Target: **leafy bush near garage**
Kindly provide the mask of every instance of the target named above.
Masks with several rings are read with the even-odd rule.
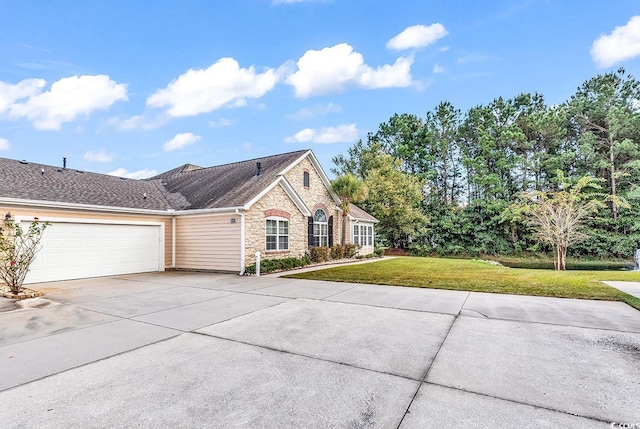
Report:
[[[29,227],[25,230],[14,220],[10,212],[1,220],[0,231],[0,284],[4,282],[12,294],[19,294],[23,288],[22,286],[31,264],[42,247],[41,242],[42,235],[44,231],[50,224],[49,222],[40,222],[35,216]]]
[[[310,250],[310,257],[312,262],[316,263],[325,262],[330,260],[330,255],[329,248],[325,246],[320,246],[318,247],[312,247]]]

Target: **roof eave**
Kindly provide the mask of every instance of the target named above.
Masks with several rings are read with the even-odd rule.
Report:
[[[0,197],[0,205],[13,206],[32,206],[41,208],[56,209],[71,209],[87,211],[97,211],[117,213],[136,214],[173,215],[176,211],[169,209],[165,210],[151,209],[142,209],[111,206],[106,206],[86,204],[39,200],[22,199],[5,197]]]

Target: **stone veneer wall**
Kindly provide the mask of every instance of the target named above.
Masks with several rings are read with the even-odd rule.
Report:
[[[263,258],[303,257],[307,249],[307,218],[302,214],[283,189],[278,185],[271,190],[248,210],[245,215],[245,260],[246,266],[255,263],[255,252],[259,251]],[[266,218],[270,216],[282,216],[287,214],[289,218],[289,251],[266,251]]]
[[[284,175],[285,177],[312,213],[313,214],[317,208],[322,208],[326,210],[327,217],[334,216],[333,224],[334,236],[334,244],[339,244],[341,240],[342,217],[341,212],[322,181],[320,176],[309,160],[306,158]],[[305,189],[303,180],[304,172],[308,172],[310,176],[310,186]],[[305,235],[307,230],[305,225]]]

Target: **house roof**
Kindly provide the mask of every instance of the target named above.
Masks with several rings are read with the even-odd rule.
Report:
[[[283,170],[309,151],[302,150],[287,153],[205,168],[199,168],[190,164],[185,165],[158,175],[148,180],[160,180],[169,193],[181,193],[189,203],[179,209],[194,209],[236,207],[244,206],[275,181]],[[257,162],[261,164],[260,175],[258,175]]]
[[[51,203],[66,203],[117,208],[167,211],[171,210],[224,209],[249,206],[266,191],[280,184],[305,214],[308,210],[283,175],[308,154],[312,154],[308,149],[205,168],[191,164],[184,165],[147,179],[127,179],[108,175],[15,160],[0,158],[0,198],[39,201]],[[360,220],[378,222],[375,218],[356,206],[351,204],[350,216]],[[330,183],[318,165],[319,172],[329,187]],[[311,161],[317,165],[317,160],[311,155]],[[257,163],[261,163],[259,176]],[[338,204],[337,195],[332,194]]]
[[[35,163],[0,158],[0,196],[8,198],[104,206],[156,210],[166,210],[187,204],[184,198],[179,194],[171,194],[164,188],[159,180],[152,180],[144,181],[132,179],[127,179],[101,174],[66,168],[61,168]]]
[[[354,219],[373,222],[376,223],[380,221],[359,207],[354,204],[350,203],[349,206],[349,216]]]

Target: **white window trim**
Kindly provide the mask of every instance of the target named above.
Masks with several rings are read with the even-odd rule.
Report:
[[[264,222],[265,232],[265,252],[290,251],[290,220],[284,217],[276,216],[271,216],[266,218]],[[266,222],[270,220],[277,221],[276,226],[276,249],[267,249],[267,236],[274,234],[267,234]],[[287,242],[287,249],[280,249],[280,237],[286,236],[280,234],[279,223],[282,221],[287,222],[287,228],[288,232],[286,235],[288,239]]]
[[[373,223],[357,222],[352,223],[350,234],[351,234],[351,243],[360,245],[363,247],[374,247],[375,239],[375,226]],[[357,225],[358,229],[358,235],[354,234],[354,230]],[[368,244],[368,239],[369,235],[371,237],[371,245]],[[371,236],[368,232],[369,227],[371,227]],[[358,237],[358,242],[355,241],[356,237]],[[361,233],[364,229],[364,234]]]
[[[321,209],[317,209],[313,214],[314,220],[313,224],[314,226],[314,245],[316,237],[318,237],[318,247],[323,247],[322,238],[326,238],[326,246],[330,245],[329,244],[329,219],[325,210]],[[323,211],[324,215],[327,220],[326,222],[316,221],[315,218],[315,214],[319,211]],[[326,235],[321,234],[315,235],[315,225],[319,225],[319,229],[322,230],[321,226],[324,225],[326,226]]]

